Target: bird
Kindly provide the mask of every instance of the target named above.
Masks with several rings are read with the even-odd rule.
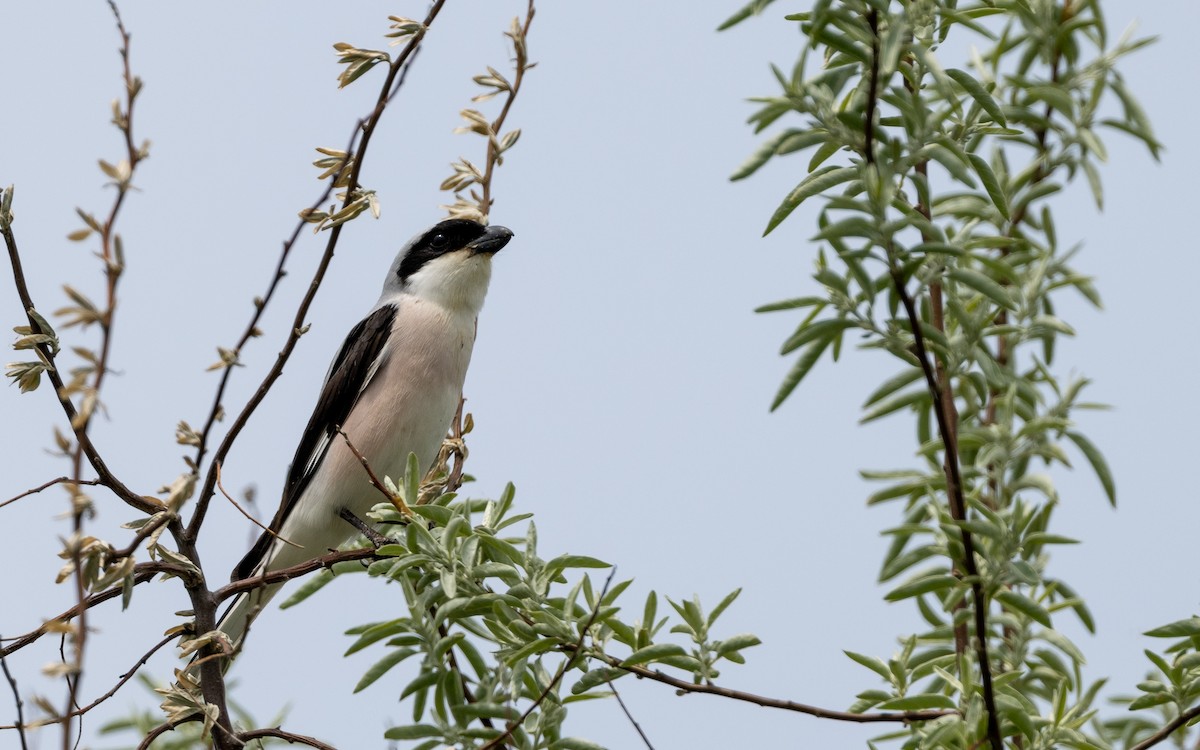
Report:
[[[232,572],[234,582],[287,568],[326,554],[360,532],[355,525],[382,498],[348,441],[378,476],[401,476],[411,451],[425,470],[433,464],[457,410],[477,331],[477,322],[490,281],[492,259],[513,237],[512,230],[462,218],[446,219],[414,237],[398,253],[387,274],[381,296],[366,316],[352,328],[329,368],[314,409],[300,440],[286,477],[279,508],[266,530]],[[253,620],[283,584],[275,583],[237,594],[217,624],[237,654]]]

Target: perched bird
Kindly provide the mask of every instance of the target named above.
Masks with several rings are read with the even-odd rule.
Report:
[[[381,498],[361,463],[338,433],[342,430],[378,477],[402,475],[410,451],[424,468],[431,467],[456,411],[476,335],[477,321],[490,280],[492,256],[514,236],[509,229],[461,219],[444,220],[411,240],[398,254],[389,271],[380,298],[367,316],[353,327],[333,361],[289,469],[279,508],[268,528],[234,570],[234,581],[293,566],[327,553],[358,533],[344,512],[361,519]],[[238,648],[251,622],[283,584],[273,584],[236,596],[217,626]]]

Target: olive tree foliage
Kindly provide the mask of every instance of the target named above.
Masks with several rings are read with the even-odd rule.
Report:
[[[1091,280],[1075,268],[1074,232],[1056,227],[1051,200],[1077,177],[1084,176],[1098,207],[1104,206],[1098,165],[1106,159],[1103,138],[1112,133],[1137,138],[1156,159],[1161,148],[1116,67],[1119,60],[1152,40],[1110,36],[1099,0],[817,0],[809,11],[786,16],[806,41],[791,69],[774,68],[780,91],[757,99],[752,127],[772,134],[733,177],[744,179],[772,160],[784,160],[805,175],[766,222],[769,234],[806,201],[820,201],[815,234],[817,294],[778,302],[760,310],[801,313],[800,323],[781,349],[796,360],[774,400],[777,407],[826,354],[836,361],[846,338],[892,355],[898,369],[865,398],[863,422],[904,413],[915,419],[915,465],[861,472],[880,486],[867,502],[900,506],[879,577],[892,586],[885,599],[915,605],[928,628],[900,638],[901,649],[889,658],[847,653],[875,676],[850,710],[943,709],[949,713],[883,736],[909,748],[1147,747],[1200,715],[1200,619],[1193,617],[1150,630],[1146,635],[1174,639],[1162,653],[1146,652],[1154,672],[1126,702],[1132,713],[1100,712],[1096,697],[1104,682],[1086,676],[1082,651],[1055,626],[1072,617],[1090,631],[1095,626],[1083,597],[1049,565],[1052,546],[1075,542],[1050,527],[1059,496],[1047,469],[1081,459],[1093,468],[1106,501],[1116,503],[1115,483],[1101,452],[1073,423],[1076,410],[1098,408],[1082,399],[1088,380],[1061,376],[1055,360],[1056,341],[1075,332],[1057,313],[1062,295],[1078,294],[1098,307],[1101,301]],[[771,6],[771,0],[756,0],[726,22],[730,27]],[[969,49],[965,61],[943,59],[943,49]]]

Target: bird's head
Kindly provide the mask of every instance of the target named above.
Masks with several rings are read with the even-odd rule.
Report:
[[[447,219],[415,236],[398,254],[389,271],[383,290],[384,298],[400,294],[410,295],[435,302],[449,308],[470,308],[477,312],[481,308],[490,278],[492,256],[506,245],[514,234],[503,226],[486,226],[470,219]]]

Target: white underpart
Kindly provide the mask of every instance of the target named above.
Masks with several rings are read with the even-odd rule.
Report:
[[[410,452],[415,453],[423,470],[432,465],[455,413],[472,352],[477,320],[491,275],[491,255],[462,250],[431,260],[402,287],[391,273],[375,309],[391,303],[398,307],[390,338],[371,377],[342,427],[378,477],[390,476],[399,484]],[[275,541],[256,571],[256,575],[293,566],[327,553],[356,535],[355,529],[338,515],[345,508],[360,518],[384,498],[371,483],[367,472],[339,436],[335,436],[317,470],[278,533],[301,548]],[[276,584],[238,598],[218,625],[237,646],[251,621],[282,584]]]

